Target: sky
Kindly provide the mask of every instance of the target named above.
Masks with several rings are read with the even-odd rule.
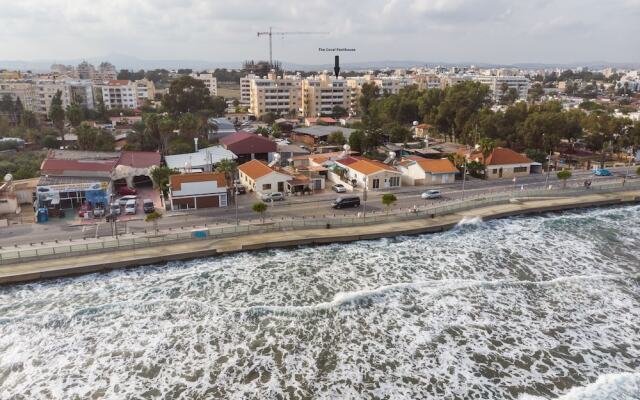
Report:
[[[584,61],[640,62],[640,0],[0,0],[0,60],[58,60],[101,57],[118,54],[149,60],[201,60],[225,62],[269,58],[267,37],[257,37],[256,33],[272,27],[278,31],[325,31],[329,34],[273,37],[274,58],[287,62],[304,64],[333,63],[333,54],[319,51],[319,47],[340,47],[355,48],[356,52],[340,53],[344,62],[398,60],[415,60],[429,62],[469,62],[507,64],[528,62],[545,63],[570,63]]]

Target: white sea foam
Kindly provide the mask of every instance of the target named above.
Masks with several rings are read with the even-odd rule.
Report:
[[[305,248],[248,253],[12,287],[0,287],[0,398],[266,398],[287,398],[500,399],[520,399],[525,392],[546,399],[572,395],[605,374],[638,373],[640,300],[638,260],[640,256],[640,207],[627,207],[488,222],[439,234]]]
[[[635,400],[640,399],[640,373],[619,373],[617,374],[609,374],[601,376],[594,382],[584,387],[577,387],[573,388],[567,393],[559,397],[558,400]],[[523,396],[521,400],[541,400],[544,398],[529,396]]]
[[[483,219],[481,217],[477,216],[472,217],[466,216],[464,216],[462,220],[459,221],[457,225],[458,227],[468,225],[476,225],[474,226],[480,225],[483,223]]]

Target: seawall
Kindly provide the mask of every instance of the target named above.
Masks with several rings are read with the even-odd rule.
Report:
[[[487,220],[517,216],[575,209],[640,203],[640,190],[562,198],[526,200],[519,202],[482,207],[441,216],[370,225],[324,229],[310,229],[281,232],[260,233],[216,239],[205,239],[160,246],[83,255],[65,258],[46,259],[0,266],[0,284],[9,284],[115,270],[145,265],[166,263],[170,261],[194,259],[244,251],[351,242],[403,235],[411,235],[441,232],[452,228],[465,218],[478,217]]]

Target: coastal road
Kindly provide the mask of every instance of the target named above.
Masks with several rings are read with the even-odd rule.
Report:
[[[85,237],[108,236],[112,235],[112,224],[102,222],[81,226],[70,226],[64,222],[53,221],[46,224],[28,224],[11,226],[0,230],[0,246],[5,247],[58,240],[81,239]],[[285,200],[270,205],[266,215],[269,219],[279,219],[295,217],[318,217],[336,215],[355,215],[363,211],[363,207],[356,209],[333,210],[330,203],[339,195],[328,190],[311,196],[289,197]],[[462,198],[463,194],[461,181],[452,184],[436,186],[410,187],[403,187],[390,191],[397,195],[398,200],[391,209],[406,208],[417,206],[444,204],[448,201]],[[232,203],[227,208],[192,211],[187,213],[169,213],[158,223],[161,229],[220,224],[233,224],[236,220],[236,209]],[[515,183],[510,179],[493,180],[489,181],[471,178],[465,182],[464,194],[466,198],[489,193],[518,191],[523,187],[527,189],[543,189],[547,178],[545,174],[537,174],[515,179]],[[613,177],[596,177],[589,171],[573,171],[573,176],[566,184],[570,186],[582,186],[586,179],[591,179],[594,185],[617,182],[621,184],[627,168],[612,168]],[[258,200],[251,193],[239,197],[237,216],[239,220],[255,220],[259,217],[251,209],[252,204]],[[139,220],[118,223],[120,232],[128,231],[139,232],[150,229],[151,225],[143,221],[143,215],[139,214]],[[385,192],[367,192],[367,198],[366,211],[378,211],[386,209],[381,202],[381,197]],[[442,191],[442,199],[426,201],[420,198],[421,193],[430,189],[437,189]],[[557,188],[562,184],[552,172],[547,183]],[[363,193],[358,191],[353,193],[363,198]],[[637,179],[634,173],[629,179]]]

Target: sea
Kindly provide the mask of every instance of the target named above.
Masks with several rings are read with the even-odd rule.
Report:
[[[0,399],[548,399],[617,400],[640,399],[640,206],[624,206],[487,221],[470,217],[451,230],[443,233],[291,249],[251,252],[10,286],[0,287]]]

